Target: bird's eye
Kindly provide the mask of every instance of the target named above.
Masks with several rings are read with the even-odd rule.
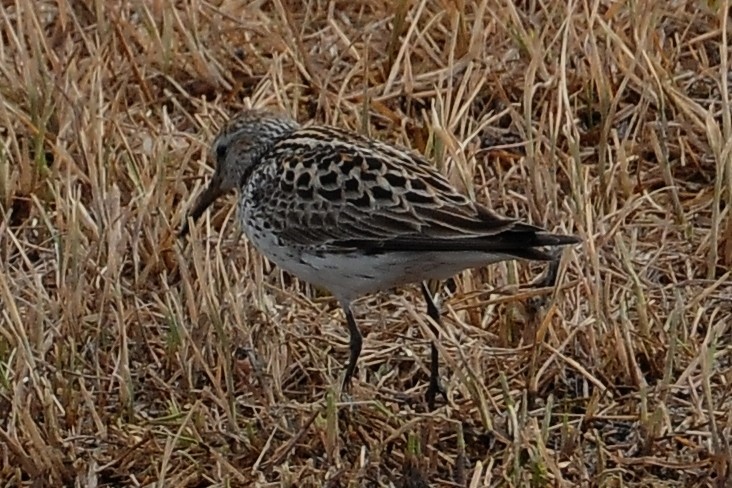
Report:
[[[227,152],[227,147],[225,144],[221,143],[222,144],[218,144],[215,150],[217,164],[222,164]]]

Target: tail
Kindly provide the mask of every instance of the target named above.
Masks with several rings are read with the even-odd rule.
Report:
[[[538,249],[542,247],[556,247],[576,244],[582,241],[578,237],[571,235],[553,234],[546,232],[536,232],[528,242],[517,242],[518,246],[512,248],[507,245],[503,252],[520,259],[524,259],[544,261],[552,261],[558,256],[554,253]]]

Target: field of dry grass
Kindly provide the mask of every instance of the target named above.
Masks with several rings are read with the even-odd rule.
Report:
[[[4,0],[0,15],[0,486],[287,486],[652,487],[730,486],[732,475],[732,146],[727,5],[725,1],[379,0],[183,0],[83,1],[62,0]],[[362,299],[355,308],[366,342],[350,398],[335,395],[349,349],[343,314],[333,299],[270,266],[240,235],[232,196],[216,206],[184,242],[175,236],[191,203],[212,173],[207,147],[226,116],[251,105],[283,109],[298,119],[355,129],[424,153],[459,186],[499,212],[582,237],[583,244],[566,251],[557,290],[522,287],[543,270],[537,264],[509,263],[463,273],[443,292],[442,371],[450,402],[430,414],[424,407],[430,337],[419,291],[414,287]]]

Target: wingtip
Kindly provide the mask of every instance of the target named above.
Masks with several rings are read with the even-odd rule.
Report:
[[[542,233],[538,233],[536,236],[540,246],[562,246],[576,244],[580,243],[581,239],[577,236],[573,235],[555,234],[544,232]]]

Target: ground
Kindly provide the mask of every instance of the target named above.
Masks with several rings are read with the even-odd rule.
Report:
[[[0,478],[3,486],[287,486],[652,487],[730,486],[732,422],[732,149],[727,2],[418,0],[131,1],[7,0],[0,8]],[[342,313],[332,297],[272,268],[239,233],[233,194],[216,205],[185,240],[175,237],[186,213],[212,173],[209,145],[225,117],[248,106],[279,108],[301,121],[337,125],[422,152],[459,187],[498,212],[581,237],[581,244],[565,250],[556,289],[526,287],[544,268],[534,263],[505,263],[463,273],[443,289],[440,354],[448,400],[432,413],[425,409],[430,335],[418,286],[363,298],[354,311],[367,339],[351,394],[337,396],[347,354],[347,334]]]

